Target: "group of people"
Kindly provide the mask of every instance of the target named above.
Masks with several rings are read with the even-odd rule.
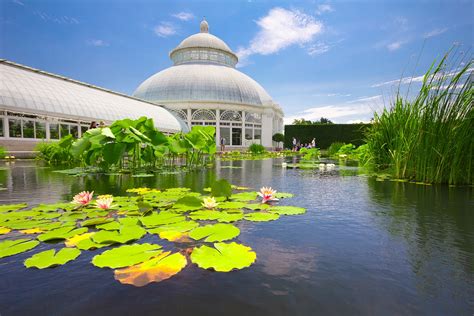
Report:
[[[98,128],[98,127],[102,128],[106,126],[104,121],[100,121],[100,123],[95,122],[97,121],[92,121],[89,127],[89,129],[91,129]]]
[[[292,143],[293,146],[291,150],[296,152],[303,148],[311,149],[312,148],[316,148],[316,142],[314,137],[310,143],[307,143],[301,144],[301,142],[294,137],[293,136]]]

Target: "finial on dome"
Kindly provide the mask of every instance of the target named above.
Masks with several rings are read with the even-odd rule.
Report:
[[[200,32],[203,33],[209,33],[209,26],[206,20],[205,21],[205,17],[203,17],[203,19],[200,24]]]

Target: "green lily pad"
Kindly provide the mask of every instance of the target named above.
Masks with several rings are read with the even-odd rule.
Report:
[[[222,222],[226,223],[233,222],[240,220],[244,217],[244,213],[240,210],[229,210],[225,211],[221,211],[219,215],[216,219],[218,222]]]
[[[213,269],[219,272],[228,272],[234,269],[242,269],[251,265],[256,259],[256,254],[250,247],[233,242],[231,243],[214,243],[214,248],[204,245],[194,249],[191,255],[191,261],[196,264],[201,268],[206,269]]]
[[[16,204],[0,205],[0,212],[14,211],[27,207],[27,203],[19,203],[21,204]]]
[[[24,261],[24,265],[28,268],[35,267],[39,269],[42,269],[55,266],[62,265],[77,258],[81,253],[81,251],[75,248],[63,248],[56,253],[55,249],[48,250],[34,254],[33,256],[29,258]]]
[[[43,242],[47,241],[56,240],[60,240],[69,238],[79,234],[82,234],[88,231],[88,228],[77,228],[74,226],[66,226],[64,227],[56,228],[38,236],[37,237],[38,240]]]
[[[230,199],[234,201],[245,202],[256,200],[257,197],[257,193],[255,192],[242,192],[240,193],[232,194],[230,198]]]
[[[161,246],[154,244],[145,243],[141,244],[126,245],[106,251],[99,255],[94,256],[92,260],[92,264],[98,267],[102,268],[106,267],[113,268],[121,268],[131,266],[148,260],[162,253]]]
[[[237,202],[230,201],[226,202],[223,202],[219,203],[217,207],[221,209],[239,209],[245,207],[246,203],[241,202]]]
[[[281,192],[277,192],[275,195],[275,197],[279,199],[286,198],[290,198],[294,196],[294,194],[290,193]]]
[[[92,241],[99,243],[126,243],[133,240],[137,240],[141,238],[146,234],[146,230],[140,226],[136,225],[132,225],[130,226],[122,226],[119,231],[108,231],[102,230],[98,232],[91,237]]]
[[[139,218],[140,222],[146,227],[156,227],[156,226],[169,224],[179,222],[186,220],[186,217],[178,213],[170,212],[163,211],[157,214],[156,213],[149,216],[144,216]]]
[[[41,204],[31,209],[32,211],[36,211],[51,212],[56,211],[60,209],[70,211],[79,205],[75,204],[66,202],[59,202],[61,203],[47,204]]]
[[[109,246],[113,244],[114,243],[98,243],[94,242],[89,236],[89,238],[82,240],[81,241],[77,243],[76,247],[81,250],[90,250],[97,249]]]
[[[173,205],[173,209],[176,209],[183,212],[197,210],[202,208],[202,201],[200,198],[193,196],[185,196],[176,201],[177,202]]]
[[[97,229],[102,230],[108,230],[106,231],[115,230],[119,230],[121,227],[120,223],[115,221],[113,221],[111,222],[99,225],[96,226]]]
[[[273,206],[268,210],[271,212],[273,212],[282,215],[295,215],[304,214],[306,211],[306,209],[301,207],[291,206]]]
[[[39,242],[35,240],[27,239],[18,239],[16,240],[7,240],[0,242],[0,258],[2,258],[10,256],[30,250],[39,245]]]
[[[189,231],[199,226],[199,223],[198,223],[194,221],[184,221],[176,223],[160,226],[156,228],[151,229],[147,229],[149,233],[158,234],[164,231],[169,231],[184,232]]]
[[[247,204],[246,203],[245,208],[253,210],[265,210],[271,207],[269,206],[271,205],[259,203],[257,204]]]
[[[195,211],[190,213],[189,216],[191,219],[196,220],[217,220],[220,216],[220,211],[210,210],[202,210],[198,211]]]
[[[245,214],[244,219],[250,221],[256,221],[256,222],[277,220],[280,217],[279,214],[275,213],[261,212],[252,212],[254,213],[249,213]]]
[[[208,225],[199,227],[194,229],[189,233],[189,237],[194,238],[192,239],[199,240],[204,239],[205,242],[211,242],[229,240],[234,238],[240,234],[240,229],[230,224],[215,224],[213,225]]]
[[[109,217],[100,217],[96,218],[93,218],[86,220],[81,223],[81,226],[91,226],[100,225],[114,221],[114,219]]]

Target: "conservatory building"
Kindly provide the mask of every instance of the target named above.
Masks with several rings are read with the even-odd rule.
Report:
[[[281,133],[283,129],[283,112],[279,105],[275,103],[263,87],[251,78],[236,69],[238,58],[225,42],[210,33],[207,21],[202,21],[200,25],[200,33],[192,35],[182,41],[169,55],[174,65],[155,74],[146,80],[137,89],[132,96],[163,106],[172,111],[190,127],[194,125],[208,125],[216,127],[216,143],[223,139],[227,146],[239,148],[246,147],[253,143],[261,144],[267,147],[273,147],[272,136],[276,133]]]

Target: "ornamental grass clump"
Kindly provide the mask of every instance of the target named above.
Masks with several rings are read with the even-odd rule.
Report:
[[[423,78],[422,87],[414,99],[409,99],[398,92],[390,108],[385,110],[379,115],[375,112],[373,125],[368,128],[366,135],[367,141],[367,155],[379,170],[384,169],[390,170],[394,177],[429,183],[473,184],[474,124],[472,73],[473,60],[467,62],[460,67],[449,67],[450,61],[448,52],[437,65],[433,64]]]

